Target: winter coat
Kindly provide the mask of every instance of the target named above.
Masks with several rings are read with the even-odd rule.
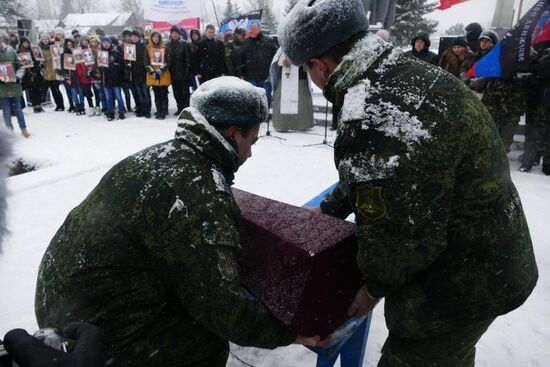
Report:
[[[170,41],[167,45],[167,51],[170,55],[169,57],[170,61],[169,66],[170,73],[172,80],[172,82],[177,81],[180,83],[188,80],[191,68],[191,52],[188,43],[181,39],[178,41]]]
[[[123,56],[121,52],[117,48],[112,45],[110,49],[106,50],[109,52],[109,68],[100,67],[101,77],[101,82],[103,87],[111,88],[116,87],[121,87],[123,84]]]
[[[264,348],[271,348],[292,343],[295,338],[257,301],[248,299],[241,288],[236,258],[240,245],[237,227],[240,218],[239,210],[229,189],[238,166],[238,153],[195,109],[186,109],[180,117],[175,139],[146,149],[125,159],[109,171],[86,199],[71,212],[51,242],[40,265],[35,302],[38,324],[42,327],[61,327],[71,320],[82,320],[103,328],[106,354],[125,366],[192,366],[200,364],[211,367],[225,366],[230,340],[240,345],[253,345]]]
[[[171,85],[171,75],[168,66],[170,62],[170,54],[167,50],[161,39],[159,44],[153,46],[153,42],[151,38],[146,48],[145,59],[145,67],[147,71],[146,78],[146,82],[148,86],[167,86]],[[164,65],[151,65],[151,56],[154,49],[164,49]],[[156,80],[151,76],[150,71],[160,71],[161,75],[160,79]]]
[[[413,46],[413,49],[406,52],[406,54],[413,56],[427,63],[438,66],[438,56],[427,48],[423,49],[421,52],[417,52],[415,48]]]
[[[220,76],[226,73],[225,56],[225,46],[220,40],[214,39],[203,38],[198,44],[197,56],[198,60],[198,74],[202,75],[201,83]]]
[[[510,177],[510,171],[504,147],[489,113],[474,94],[460,81],[440,69],[403,55],[403,51],[367,34],[352,49],[329,78],[324,94],[327,99],[341,107],[334,150],[340,181],[335,191],[321,204],[322,212],[345,218],[351,211],[356,214],[358,246],[358,264],[365,277],[365,284],[372,296],[385,299],[385,318],[390,334],[400,338],[423,338],[438,337],[471,324],[489,320],[519,307],[531,293],[539,277],[528,227],[519,196]]]
[[[243,41],[241,48],[240,55],[241,59],[239,73],[247,80],[257,80],[264,81],[269,78],[269,67],[274,56],[277,51],[277,47],[271,37],[263,35],[261,32],[256,38],[249,38]]]
[[[9,98],[20,97],[22,94],[22,87],[21,82],[25,74],[25,70],[14,49],[4,44],[4,45],[0,50],[0,64],[8,64],[12,65],[15,74],[18,81],[14,83],[6,83],[0,82],[0,98]]]
[[[128,80],[139,83],[146,83],[146,74],[147,72],[145,68],[146,48],[144,41],[139,41],[136,45],[136,61],[126,62],[126,67],[130,73]]]
[[[75,74],[77,78],[80,85],[91,85],[93,80],[93,79],[90,75],[90,68],[83,63],[80,63],[76,64],[76,69]]]
[[[50,46],[55,43],[51,42],[47,45],[45,45],[41,42],[38,44],[42,51],[44,57],[43,68],[43,76],[46,81],[53,81],[57,80],[56,76],[56,72],[53,66],[53,62],[51,53]]]
[[[241,54],[241,50],[242,42],[236,39],[228,44],[225,48],[225,59],[227,70],[228,75],[235,76],[239,76],[240,74]]]
[[[26,37],[21,38],[20,46],[17,52],[19,53],[26,52],[30,53],[31,57],[33,61],[33,67],[29,68],[25,68],[25,74],[22,81],[22,85],[23,89],[29,90],[35,87],[40,85],[43,80],[41,68],[41,63],[36,60],[31,48],[23,48],[22,44],[29,41]]]
[[[467,57],[472,54],[470,50],[466,48],[465,54],[458,56],[454,53],[452,47],[444,51],[439,64],[441,68],[447,71],[452,74],[456,77],[459,78],[462,71],[463,65]]]
[[[191,72],[194,76],[199,74],[199,67],[200,63],[198,57],[198,44],[200,40],[196,42],[191,41],[189,44],[191,55]]]

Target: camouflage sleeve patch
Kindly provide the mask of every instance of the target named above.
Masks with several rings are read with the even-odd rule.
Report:
[[[358,213],[360,214],[371,222],[375,222],[387,216],[388,210],[387,205],[382,193],[382,187],[372,186],[374,185],[364,184],[356,188],[355,195],[355,203]]]

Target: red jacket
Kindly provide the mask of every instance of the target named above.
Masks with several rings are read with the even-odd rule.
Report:
[[[80,84],[89,85],[92,83],[92,77],[89,75],[88,68],[84,63],[80,63],[76,64],[76,73],[78,77],[78,81]]]

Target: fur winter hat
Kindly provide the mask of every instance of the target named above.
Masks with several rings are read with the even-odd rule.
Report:
[[[411,41],[411,46],[413,46],[414,47],[417,40],[421,40],[424,41],[426,47],[424,48],[428,49],[431,45],[430,37],[428,33],[426,32],[419,32]]]
[[[369,29],[369,23],[362,0],[300,0],[281,23],[278,32],[278,39],[287,57],[296,65],[301,65],[316,57],[320,56],[332,48],[344,42],[356,34]]]
[[[499,37],[497,33],[491,30],[487,30],[483,32],[482,32],[480,36],[479,35],[479,40],[485,39],[490,40],[495,46],[499,41]]]
[[[41,33],[40,36],[40,40],[44,39],[48,39],[48,40],[50,39],[50,35],[47,33]]]
[[[237,126],[243,128],[249,128],[263,122],[267,122],[268,116],[268,107],[265,89],[255,87],[249,83],[235,77],[221,77],[206,82],[199,87],[193,94],[191,98],[191,106],[199,111],[207,120],[212,126],[225,128],[223,127]]]
[[[8,35],[5,31],[1,30],[0,31],[0,41],[2,41],[6,42],[8,39]]]
[[[57,35],[63,35],[63,36],[65,35],[65,31],[64,29],[60,27],[56,27],[54,31],[54,34]]]
[[[3,236],[5,232],[5,221],[6,201],[7,193],[4,174],[6,167],[8,157],[10,153],[10,144],[9,137],[5,131],[0,130],[0,245],[1,245]],[[6,32],[0,31],[4,33]]]

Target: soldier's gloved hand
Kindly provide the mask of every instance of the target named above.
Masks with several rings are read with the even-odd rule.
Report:
[[[96,326],[84,323],[70,323],[64,328],[63,333],[66,338],[76,341],[76,347],[72,352],[66,353],[59,351],[48,346],[41,341],[28,334],[25,330],[19,329],[15,329],[7,333],[4,339],[4,346],[15,362],[21,367],[97,367],[104,366],[106,361],[101,343],[102,337],[102,330]]]

